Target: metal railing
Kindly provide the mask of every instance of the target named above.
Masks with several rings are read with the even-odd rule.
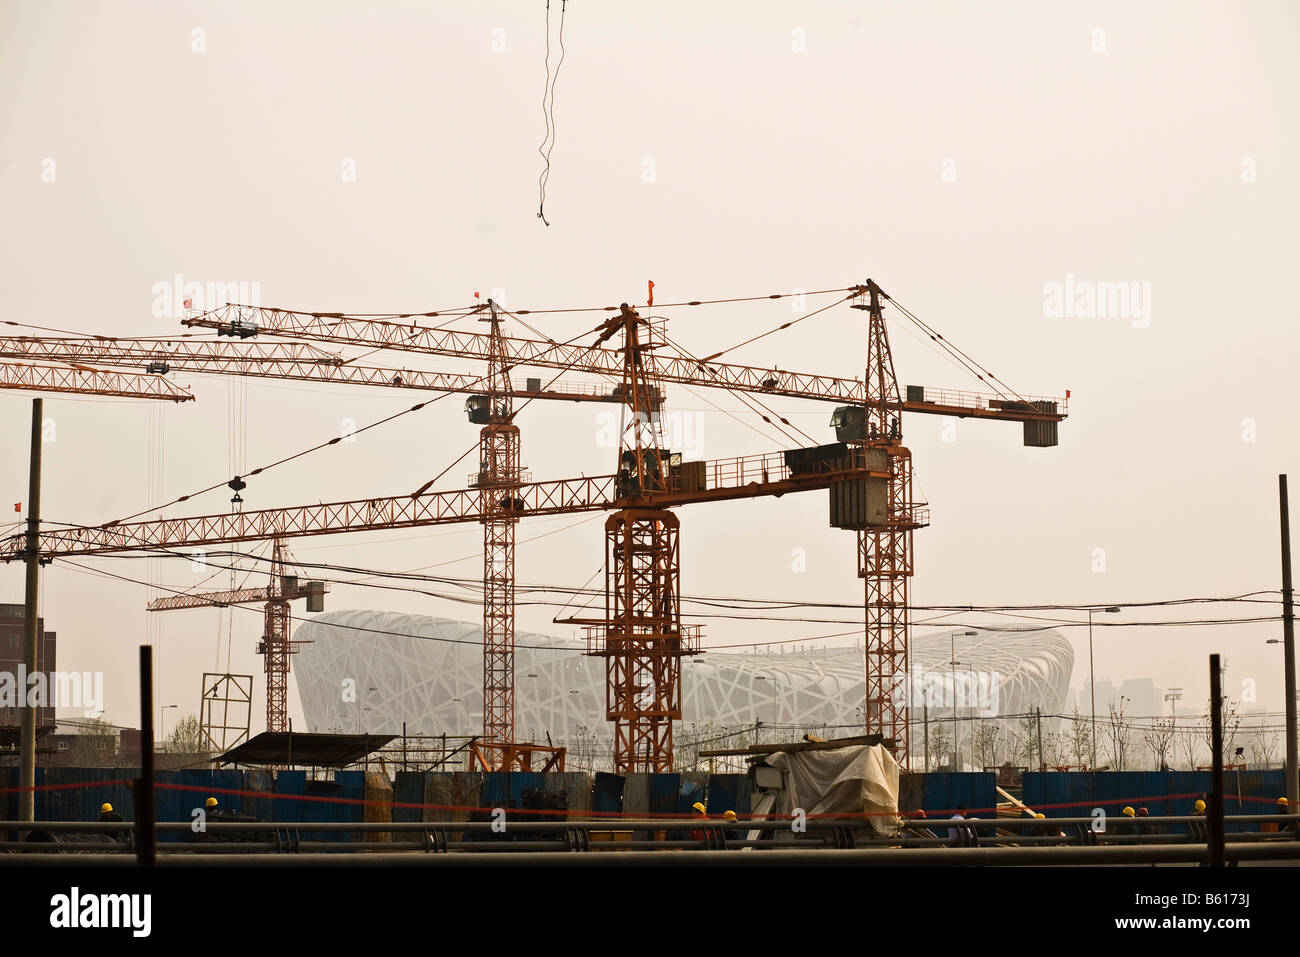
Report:
[[[680,624],[678,634],[658,637],[665,638],[675,637],[680,639],[678,646],[681,654],[691,655],[700,653],[700,643],[704,626],[697,624]],[[602,624],[583,626],[587,649],[587,654],[610,654],[608,639],[610,626]],[[634,642],[644,641],[649,635],[634,633],[621,639]],[[657,652],[638,646],[633,653],[640,655],[653,655]],[[635,628],[636,619],[632,619]]]
[[[498,854],[523,855],[560,852],[623,852],[760,850],[788,864],[808,853],[807,863],[830,863],[827,853],[853,850],[880,864],[956,865],[981,854],[988,863],[1195,863],[1206,859],[1205,818],[1171,817],[1145,818],[1144,826],[1191,825],[1191,834],[1094,832],[1094,818],[904,820],[900,833],[882,837],[865,832],[863,818],[808,818],[796,834],[790,819],[737,821],[681,819],[576,820],[559,816],[554,820],[507,820],[503,826],[492,821],[376,822],[209,822],[203,834],[196,837],[189,822],[157,823],[157,833],[189,833],[190,841],[157,843],[159,857],[189,856],[314,855],[316,860],[377,858],[396,863],[408,857]],[[129,864],[135,851],[135,825],[131,823],[0,821],[0,832],[34,832],[38,840],[0,840],[0,866],[29,864],[49,855],[71,855],[62,862],[80,866],[89,858],[117,858]],[[1300,859],[1300,817],[1293,815],[1225,815],[1225,824],[1277,824],[1281,830],[1226,833],[1228,860]],[[348,841],[325,841],[312,836],[333,833],[359,835]],[[950,828],[960,833],[957,838],[932,833]],[[538,814],[522,809],[508,812],[518,815]]]
[[[975,410],[1000,408],[1000,403],[1021,403],[1026,404],[1040,402],[1054,403],[1058,413],[1065,414],[1068,410],[1068,401],[1065,397],[1055,396],[1023,395],[1004,396],[996,394],[916,386],[908,386],[913,389],[919,388],[923,390],[922,403],[965,408]],[[906,401],[906,389],[903,395]]]

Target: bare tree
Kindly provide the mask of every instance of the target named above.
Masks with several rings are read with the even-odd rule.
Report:
[[[1069,737],[1067,733],[1063,732],[1045,732],[1043,737],[1046,762],[1049,767],[1058,767],[1070,764],[1069,743]]]
[[[1199,719],[1187,719],[1186,723],[1177,729],[1175,737],[1178,752],[1187,770],[1194,770],[1199,765],[1203,742],[1202,734],[1197,725],[1192,723],[1194,720],[1201,721],[1207,720],[1203,717]]]
[[[1109,762],[1113,770],[1120,771],[1125,769],[1132,729],[1125,719],[1124,709],[1127,698],[1120,696],[1118,709],[1113,701],[1108,704],[1110,719],[1102,745],[1108,753]]]
[[[1067,740],[1066,750],[1073,759],[1073,764],[1083,767],[1090,765],[1091,743],[1091,733],[1088,721],[1081,713],[1076,705],[1071,716],[1069,726],[1066,732]]]
[[[1268,731],[1262,725],[1254,730],[1250,742],[1251,763],[1267,769],[1278,759],[1280,751],[1277,733],[1273,731]]]
[[[980,768],[994,766],[998,763],[1003,743],[1003,730],[1000,724],[996,721],[981,720],[976,726],[974,734],[974,745],[976,757],[976,763]]]
[[[596,764],[598,735],[596,731],[588,727],[584,723],[579,723],[574,736],[574,742],[566,756],[566,762],[572,761],[576,770],[583,770],[594,773]]]
[[[1224,764],[1233,763],[1235,743],[1242,720],[1241,716],[1238,712],[1238,703],[1225,694],[1221,699],[1222,752],[1220,756]],[[1209,713],[1213,703],[1207,699],[1207,709],[1202,730],[1202,740],[1207,751],[1213,755],[1212,725]]]
[[[1155,718],[1152,727],[1143,733],[1143,739],[1150,750],[1156,766],[1156,770],[1162,770],[1168,763],[1168,756],[1175,730],[1174,718]]]
[[[1017,746],[1012,753],[1012,761],[1026,767],[1037,768],[1039,763],[1038,756],[1038,723],[1036,714],[1030,713],[1023,716],[1020,720],[1016,736]]]

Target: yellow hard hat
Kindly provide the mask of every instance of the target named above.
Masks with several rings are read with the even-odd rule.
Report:
[[[1135,816],[1135,811],[1133,807],[1129,806],[1125,806],[1122,811],[1123,815],[1131,817]]]
[[[1194,810],[1198,812],[1204,811],[1206,809],[1206,805],[1203,800],[1197,799],[1194,804]]]
[[[109,803],[106,802],[101,805],[101,813],[109,813],[113,812],[113,806]]]
[[[205,806],[209,808],[218,806],[218,800],[214,797],[208,797],[205,802]]]
[[[1044,814],[1040,812],[1035,814],[1035,818],[1038,819],[1045,819],[1045,814]]]
[[[1280,806],[1288,806],[1289,803],[1287,797],[1279,797],[1276,803]]]
[[[706,808],[704,804],[700,802],[697,802],[692,805],[693,810],[697,811],[701,814],[706,814]]]
[[[737,821],[738,819],[736,813],[732,810],[726,810],[723,815],[724,819],[730,821]]]

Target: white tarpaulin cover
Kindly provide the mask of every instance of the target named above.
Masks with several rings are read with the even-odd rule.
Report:
[[[807,814],[867,814],[866,825],[882,835],[892,833],[897,828],[899,767],[892,755],[881,745],[809,751],[780,752],[767,756],[766,763],[785,772],[784,788],[780,793],[774,813],[787,816],[800,807]]]

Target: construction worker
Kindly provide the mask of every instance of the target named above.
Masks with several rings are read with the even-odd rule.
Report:
[[[1188,823],[1188,839],[1190,843],[1208,843],[1209,838],[1207,825],[1205,821],[1206,811],[1206,804],[1204,800],[1198,798],[1193,805],[1191,819]]]
[[[124,818],[114,809],[111,803],[106,802],[101,805],[100,812],[100,822],[106,823],[113,822],[123,822]]]
[[[1145,820],[1149,815],[1148,809],[1144,806],[1137,808],[1136,816],[1138,819],[1138,833],[1141,835],[1157,834],[1157,827],[1149,823]]]
[[[205,800],[205,813],[208,820],[218,819],[224,816],[217,799],[211,796]]]
[[[1137,833],[1136,822],[1136,810],[1131,806],[1125,806],[1122,810],[1122,819],[1116,827],[1116,835],[1132,835]]]
[[[697,822],[707,820],[708,818],[705,805],[700,802],[695,802],[692,806],[692,820]],[[707,837],[706,832],[702,829],[697,828],[690,831],[690,839],[694,841],[704,841]]]
[[[1277,798],[1275,814],[1285,814],[1289,813],[1288,802],[1286,796]],[[1266,822],[1261,825],[1261,831],[1267,833],[1276,833],[1280,831],[1279,822]]]
[[[971,838],[973,834],[972,829],[960,827],[949,827],[947,835],[953,846],[967,846],[972,843]],[[966,809],[964,805],[958,805],[955,813],[949,820],[966,820]]]

